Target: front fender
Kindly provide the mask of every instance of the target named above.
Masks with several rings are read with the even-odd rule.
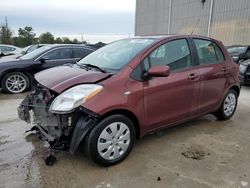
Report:
[[[87,134],[96,124],[97,120],[88,116],[84,116],[80,118],[79,118],[74,129],[74,130],[71,141],[70,146],[69,152],[73,154],[77,149],[82,140],[84,139]]]

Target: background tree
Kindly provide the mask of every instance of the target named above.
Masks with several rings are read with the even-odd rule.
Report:
[[[60,44],[64,43],[63,42],[63,40],[59,37],[58,37],[55,39],[55,43]]]
[[[49,44],[54,44],[55,43],[54,36],[49,32],[45,32],[47,33],[42,33],[39,37],[39,41],[40,43]]]
[[[62,37],[63,43],[66,44],[71,44],[73,42],[67,37]]]
[[[33,32],[33,28],[29,26],[26,26],[26,27],[22,29],[23,28],[19,28],[18,33],[18,37],[14,37],[13,40],[14,38],[14,44],[17,46],[21,47],[25,47],[30,45],[36,43],[36,39],[35,38],[36,34]]]
[[[7,25],[5,26],[6,25],[1,25],[0,28],[0,43],[5,44],[12,44],[13,40],[12,42],[12,36],[13,34],[9,27],[8,29],[8,27]]]
[[[81,42],[76,39],[75,39],[71,42],[74,44],[80,44]]]

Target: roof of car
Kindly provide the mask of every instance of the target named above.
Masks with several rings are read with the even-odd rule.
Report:
[[[211,39],[216,40],[216,39],[209,37],[198,35],[188,35],[176,34],[162,35],[158,34],[160,35],[150,35],[136,36],[133,38],[144,38],[148,39],[146,38],[150,39],[148,38],[155,39],[159,39],[159,40],[168,38],[173,37],[195,37],[205,39]]]
[[[47,46],[51,48],[62,47],[79,47],[88,49],[93,50],[93,48],[83,45],[79,44],[48,44],[43,46]]]

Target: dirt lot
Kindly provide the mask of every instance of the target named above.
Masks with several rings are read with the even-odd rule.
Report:
[[[16,113],[16,107],[25,95],[7,95],[0,93],[0,187],[85,187],[108,188],[119,187],[142,188],[155,187],[200,187],[204,188],[209,187],[223,187],[227,188],[250,187],[250,87],[243,87],[240,96],[238,108],[235,115],[231,120],[224,122],[217,121],[212,115],[208,115],[191,122],[147,136],[141,140],[138,140],[132,152],[124,162],[113,167],[106,168],[100,167],[85,158],[82,152],[72,155],[66,152],[58,154],[58,161],[54,166],[49,167],[44,164],[43,159],[47,151],[35,135],[28,135],[24,133],[30,126],[18,119]]]

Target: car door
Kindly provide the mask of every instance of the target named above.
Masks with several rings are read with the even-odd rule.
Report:
[[[175,39],[164,44],[157,48],[146,57],[143,62],[146,71],[152,66],[161,64],[170,66],[171,74],[167,77],[158,77],[152,78],[148,80],[143,82],[144,92],[144,104],[146,125],[147,125],[149,130],[152,130],[193,116],[197,113],[197,109],[199,92],[199,73],[194,61],[190,46],[190,44],[187,39]]]
[[[60,47],[51,50],[42,55],[37,61],[39,62],[39,71],[50,68],[57,66],[58,66],[69,63],[73,63],[73,58],[72,47]]]
[[[211,112],[215,110],[219,107],[222,96],[223,97],[226,87],[227,79],[229,75],[229,68],[222,52],[219,46],[214,42],[209,40],[194,38],[193,40],[195,48],[197,51],[197,55],[199,60],[199,64],[198,69],[200,73],[200,81],[201,83],[200,88],[199,109],[199,113],[203,114]]]

